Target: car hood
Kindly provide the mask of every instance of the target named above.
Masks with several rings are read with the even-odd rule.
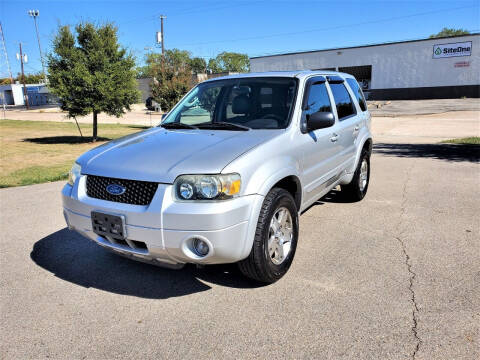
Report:
[[[83,154],[77,161],[82,167],[82,173],[115,178],[131,179],[164,183],[173,183],[176,177],[182,174],[211,174],[220,173],[227,164],[254,147],[278,135],[282,131],[276,130],[226,131],[222,130],[168,130],[161,128],[154,128],[118,139],[99,146]]]

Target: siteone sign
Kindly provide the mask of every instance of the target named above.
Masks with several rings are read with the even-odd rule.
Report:
[[[433,58],[459,57],[460,56],[470,56],[471,54],[472,42],[470,41],[468,42],[455,43],[443,44],[438,44],[433,46]]]

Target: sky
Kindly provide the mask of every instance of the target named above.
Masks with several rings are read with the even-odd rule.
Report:
[[[462,28],[474,32],[480,32],[480,4],[479,0],[393,1],[331,1],[274,0],[268,1],[245,0],[149,1],[39,1],[0,0],[0,19],[3,29],[9,62],[14,76],[20,71],[20,63],[16,58],[20,41],[29,60],[25,67],[25,73],[41,72],[40,57],[33,19],[28,14],[28,9],[40,10],[38,21],[41,46],[44,53],[51,51],[51,44],[59,25],[74,25],[82,21],[90,21],[98,23],[113,22],[118,28],[119,42],[134,54],[140,66],[143,62],[147,51],[161,51],[155,40],[155,33],[160,30],[159,14],[167,15],[164,25],[165,47],[191,51],[192,55],[208,59],[223,51],[231,51],[245,53],[252,57],[269,54],[360,45],[423,38],[440,31],[443,27]],[[0,77],[9,76],[0,47]]]

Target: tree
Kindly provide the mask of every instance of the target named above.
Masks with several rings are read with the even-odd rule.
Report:
[[[436,34],[433,34],[428,37],[430,38],[447,37],[452,36],[456,36],[469,34],[471,33],[467,30],[461,29],[457,29],[444,27],[441,31]]]
[[[132,55],[118,44],[117,28],[110,24],[99,26],[87,22],[78,24],[75,28],[75,35],[68,26],[61,26],[53,41],[53,53],[48,56],[49,89],[60,98],[62,110],[67,111],[68,117],[85,116],[93,112],[93,141],[97,140],[97,115],[102,112],[118,117],[125,113],[139,98],[135,76],[135,61]]]
[[[146,65],[144,66],[140,66],[135,69],[136,73],[136,78],[139,79],[146,78],[150,77],[150,68]]]
[[[170,50],[166,50],[166,61],[168,61],[172,66],[180,68],[190,68],[191,60],[191,54],[190,52],[185,50],[180,50],[175,48]]]
[[[43,83],[44,81],[44,76],[42,72],[38,72],[40,73],[32,74],[25,74],[25,83],[28,84],[36,84]],[[22,79],[22,77],[20,73],[18,73],[17,76],[16,80],[23,82]]]
[[[217,59],[212,58],[210,59],[209,60],[207,69],[212,73],[219,73],[223,72],[223,68],[222,70],[219,65],[216,60]]]
[[[197,57],[191,57],[191,53],[185,50],[173,49],[171,50],[167,50],[167,55],[172,64],[183,67],[189,67],[193,73],[205,73],[207,68],[206,62],[203,58]],[[146,55],[145,62],[145,66],[137,67],[137,78],[152,77],[160,70],[161,64],[161,53],[150,53]]]
[[[166,111],[170,110],[191,87],[191,78],[190,53],[183,50],[174,49],[170,50],[166,50],[164,60],[162,66],[162,59],[161,54],[148,54],[150,55],[146,62],[149,64],[154,80],[152,84],[152,94],[155,101],[160,104],[162,110]]]
[[[190,65],[192,72],[196,74],[201,73],[205,73],[206,71],[207,65],[205,59],[199,57],[195,57],[190,59]]]
[[[189,51],[176,49],[165,50],[165,61],[175,68],[191,68],[191,56]],[[148,53],[145,58],[145,66],[140,68],[141,74],[148,75],[145,77],[153,77],[161,71],[162,57],[162,53]]]
[[[43,83],[44,81],[44,77],[42,72],[38,72],[38,73],[29,74],[25,74],[25,83],[28,84],[36,84]],[[0,78],[0,85],[10,84],[10,78]],[[16,78],[13,78],[14,81],[18,81],[23,84],[21,73],[18,73]]]
[[[162,58],[161,54],[151,53],[146,56],[146,68],[140,68],[139,74],[148,74],[155,79],[152,84],[152,94],[155,101],[160,104],[162,110],[167,111],[173,107],[190,88],[192,84],[191,73],[203,72],[206,67],[212,72],[216,73],[229,71],[232,72],[245,72],[249,71],[249,59],[247,55],[243,54],[223,52],[214,59],[210,59],[207,67],[204,59],[196,57],[192,58],[190,52],[183,50],[175,49],[165,50],[165,58],[162,66]],[[211,99],[209,97],[202,100],[208,103]]]
[[[209,69],[212,73],[227,72],[248,72],[250,67],[249,58],[247,54],[236,53],[232,52],[223,52],[218,54],[215,59],[209,59]]]
[[[144,66],[137,68],[137,78],[142,78],[140,77],[146,78],[153,77],[160,71],[161,61],[161,54],[159,53],[148,53],[145,57],[145,66]]]

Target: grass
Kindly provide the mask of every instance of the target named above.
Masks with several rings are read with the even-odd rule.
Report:
[[[442,141],[442,143],[462,144],[465,145],[480,145],[480,137],[466,137],[468,138],[463,138],[453,139]]]
[[[69,170],[72,164],[69,161],[68,163],[49,166],[32,166],[20,169],[0,178],[0,188],[21,185],[27,185],[48,182],[63,180],[67,179]]]
[[[84,152],[107,141],[145,129],[147,127],[134,125],[100,124],[98,129],[99,141],[92,143],[90,135],[92,130],[91,124],[79,124],[85,138],[80,137],[78,130],[74,122],[50,122],[7,120],[0,120],[0,188],[41,183],[66,179],[69,170],[76,158]]]

